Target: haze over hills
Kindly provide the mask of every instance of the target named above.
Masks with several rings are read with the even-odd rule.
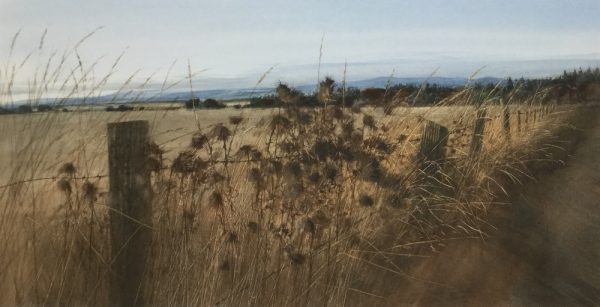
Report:
[[[317,74],[321,79],[329,75],[340,85],[346,72],[347,87],[356,87],[362,89],[370,87],[383,87],[387,85],[406,84],[419,85],[425,83],[454,87],[466,84],[469,76],[474,76],[472,83],[496,83],[509,77],[542,78],[560,75],[564,69],[571,71],[575,69],[600,66],[600,52],[591,54],[561,56],[550,59],[520,60],[501,58],[493,60],[479,56],[446,56],[431,54],[423,54],[397,59],[363,62],[310,64],[302,65],[284,65],[274,66],[268,73],[255,71],[240,72],[239,76],[227,77],[210,75],[210,69],[194,78],[193,82],[194,96],[202,99],[211,98],[223,100],[245,99],[274,93],[275,86],[281,81],[306,93],[314,91],[317,81]],[[120,86],[118,82],[105,86],[101,92],[95,93],[86,99],[86,103],[104,103],[111,102],[183,100],[190,99],[191,95],[188,82],[184,81],[176,87],[161,92],[161,83],[150,83],[142,89],[133,84],[126,90],[119,91]],[[19,88],[17,84],[13,90],[13,100],[18,104],[25,102],[29,99],[26,87]],[[38,102],[45,103],[54,101],[62,94],[49,91]],[[81,98],[75,97],[65,102],[72,104],[81,102]],[[262,83],[256,82],[263,77]]]
[[[389,77],[377,77],[375,78],[352,81],[347,81],[347,87],[352,87],[362,89],[374,87],[379,88],[383,88],[387,86],[402,85],[414,85],[433,84],[442,86],[453,87],[462,86],[470,82],[480,84],[495,84],[504,80],[500,78],[490,77],[477,78],[470,81],[466,78],[450,77],[413,77],[409,78]],[[192,95],[189,89],[179,89],[163,91],[151,87],[143,90],[132,90],[112,93],[89,97],[85,99],[85,104],[114,103],[122,103],[134,101],[156,102],[159,101],[184,101],[190,99]],[[233,88],[227,89],[193,90],[193,96],[202,99],[211,98],[221,100],[227,100],[248,99],[252,97],[256,97],[275,94],[275,87],[259,87],[255,88]],[[311,93],[316,89],[316,85],[303,84],[305,85],[295,86],[295,88],[305,93]],[[71,104],[80,103],[83,98],[77,97],[62,100],[62,104]],[[39,100],[39,103],[50,103],[57,101],[56,97],[47,97]],[[342,86],[340,81],[337,86]]]

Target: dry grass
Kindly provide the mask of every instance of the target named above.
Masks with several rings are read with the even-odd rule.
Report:
[[[111,260],[106,177],[106,160],[105,123],[138,118],[150,120],[154,139],[152,186],[154,193],[151,257],[138,296],[153,305],[353,305],[378,296],[368,283],[382,271],[413,279],[404,268],[443,247],[446,242],[463,238],[485,238],[488,216],[498,194],[505,193],[501,179],[521,180],[528,176],[524,163],[534,152],[548,149],[538,142],[568,122],[572,107],[553,107],[552,112],[526,116],[519,125],[514,115],[517,109],[524,112],[542,110],[541,95],[514,102],[507,97],[513,115],[509,134],[503,127],[502,107],[495,103],[499,95],[484,96],[469,87],[432,108],[343,109],[333,105],[305,110],[294,105],[291,91],[278,91],[287,105],[281,109],[242,111],[146,111],[123,114],[96,112],[51,113],[2,116],[1,165],[8,186],[0,189],[0,303],[10,304],[106,305]],[[434,120],[450,129],[446,161],[433,176],[424,176],[416,157],[425,120]],[[84,66],[79,62],[72,74],[64,78],[64,89],[72,96],[93,96],[111,74],[96,84],[89,84]],[[489,107],[482,154],[475,159],[468,155],[476,113],[479,107]],[[34,105],[49,84],[61,83],[63,63],[50,65],[30,90]],[[3,70],[2,102],[10,102],[11,68]],[[327,104],[331,90],[330,81],[323,82],[319,97]],[[54,180],[31,180],[51,176]]]

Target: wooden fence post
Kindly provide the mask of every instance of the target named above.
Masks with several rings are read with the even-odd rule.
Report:
[[[140,294],[141,284],[147,260],[152,237],[151,227],[152,219],[150,174],[148,164],[149,125],[147,121],[128,121],[130,122],[109,123],[107,127],[109,174],[109,196],[112,256],[110,293],[109,294],[109,306],[138,306],[145,305]]]
[[[521,118],[521,111],[520,108],[517,112],[517,132],[520,134],[522,128],[521,125],[522,127]]]
[[[510,142],[510,136],[511,138],[510,131],[510,109],[508,105],[505,105],[503,109],[503,129],[506,137]]]
[[[470,157],[475,158],[479,156],[483,146],[483,140],[486,120],[487,110],[484,108],[477,110],[477,118],[475,119],[473,136],[472,138],[470,150]]]
[[[427,176],[426,182],[427,182],[431,185],[435,185],[435,180],[438,176],[438,172],[440,169],[440,165],[444,162],[446,155],[446,149],[449,133],[447,128],[432,121],[426,121],[422,134],[419,152],[417,158],[419,167],[422,172],[422,174]]]

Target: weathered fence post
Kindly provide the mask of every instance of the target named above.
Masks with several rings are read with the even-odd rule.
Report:
[[[444,162],[446,154],[446,149],[449,133],[447,128],[432,121],[427,121],[424,127],[421,139],[419,152],[417,158],[419,167],[423,175],[426,175],[426,182],[430,185],[435,185],[435,184],[441,164]]]
[[[510,130],[510,110],[509,105],[505,105],[503,108],[503,130],[508,141],[509,139],[509,142],[511,137]]]
[[[472,138],[470,150],[470,158],[474,158],[478,157],[482,149],[483,145],[483,141],[485,126],[487,112],[488,111],[484,108],[477,110],[477,118],[475,119],[473,136]]]
[[[517,112],[517,131],[520,135],[522,123],[521,122],[521,112],[520,108]]]
[[[130,122],[109,123],[107,128],[109,173],[109,196],[112,258],[110,291],[109,296],[109,306],[139,306],[144,305],[140,292],[142,279],[152,238],[151,228],[152,220],[150,174],[147,164],[149,137],[149,126],[147,121],[128,121]]]

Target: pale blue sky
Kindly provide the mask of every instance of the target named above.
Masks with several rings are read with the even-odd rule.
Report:
[[[117,74],[120,79],[139,68],[146,74],[154,72],[163,73],[174,60],[179,60],[174,69],[180,76],[186,72],[186,63],[189,58],[195,69],[208,69],[201,75],[206,78],[237,78],[254,77],[277,63],[272,78],[288,78],[300,83],[316,72],[294,73],[299,66],[312,68],[318,60],[321,37],[325,33],[323,63],[337,63],[350,62],[348,76],[355,79],[377,75],[389,75],[394,68],[396,76],[427,75],[437,67],[442,75],[466,75],[470,68],[488,64],[492,68],[483,74],[492,75],[520,73],[509,69],[494,68],[502,63],[529,60],[576,58],[596,60],[600,58],[600,0],[558,0],[487,0],[339,1],[313,0],[291,1],[275,0],[259,1],[237,0],[204,1],[112,0],[0,0],[0,55],[6,56],[13,33],[22,28],[16,56],[23,56],[36,47],[43,29],[48,28],[45,51],[62,50],[98,26],[106,26],[80,48],[81,56],[87,61],[105,55],[112,59],[127,48],[126,54]],[[340,75],[340,65],[332,65],[329,74]],[[353,64],[375,62],[371,68]]]

